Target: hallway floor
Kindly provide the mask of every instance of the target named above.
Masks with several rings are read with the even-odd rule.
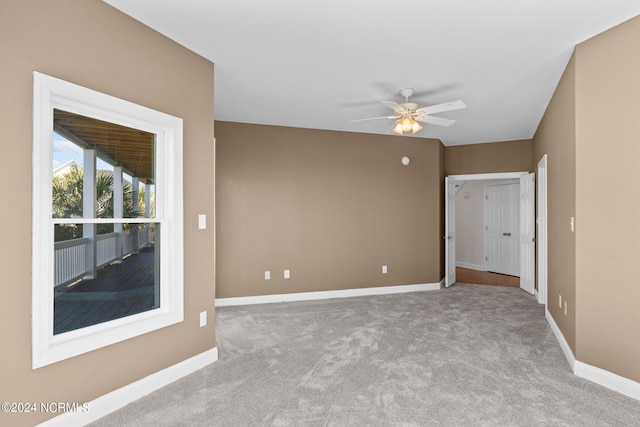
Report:
[[[520,279],[519,277],[471,269],[456,267],[456,282],[461,283],[489,285],[512,287],[520,287]]]

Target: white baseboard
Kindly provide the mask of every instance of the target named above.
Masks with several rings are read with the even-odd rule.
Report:
[[[443,288],[443,282],[438,283],[405,285],[378,287],[337,290],[294,293],[265,295],[257,296],[218,298],[215,301],[215,307],[245,305],[314,300],[351,297],[391,294],[437,290]]]
[[[481,271],[486,271],[486,267],[483,265],[474,264],[470,263],[456,261],[456,266],[459,267],[476,270]]]
[[[576,360],[574,354],[564,336],[547,308],[545,308],[545,317],[547,320],[570,366],[573,372]]]
[[[58,427],[83,426],[111,413],[138,399],[204,367],[218,360],[218,349],[214,348],[185,360],[100,397],[88,403],[86,412],[69,412],[55,417],[40,424],[39,427]]]
[[[640,383],[634,381],[597,367],[587,364],[576,359],[562,333],[548,310],[546,310],[545,316],[569,363],[572,370],[575,375],[588,380],[612,390],[623,394],[640,401]]]
[[[586,379],[637,400],[640,400],[640,383],[634,381],[594,366],[578,361],[576,361],[574,367],[574,374],[578,376]]]
[[[538,289],[534,289],[534,297],[535,297],[539,304],[543,304],[545,302],[541,301],[541,295],[538,291]]]

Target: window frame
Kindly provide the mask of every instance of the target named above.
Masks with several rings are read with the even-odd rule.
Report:
[[[33,112],[32,271],[32,368],[34,369],[184,321],[183,184],[183,122],[180,118],[38,72],[34,72]],[[54,299],[53,278],[54,224],[62,220],[52,218],[52,193],[51,188],[53,152],[53,112],[55,108],[156,134],[155,183],[156,218],[116,219],[107,222],[151,222],[160,223],[160,308],[54,335]],[[68,222],[80,223],[84,222],[97,223],[105,220],[92,219],[74,219]]]

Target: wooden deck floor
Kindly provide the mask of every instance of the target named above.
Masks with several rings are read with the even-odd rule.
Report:
[[[138,253],[125,258],[121,264],[112,264],[98,271],[96,279],[85,280],[69,288],[56,290],[54,298],[54,334],[62,333],[153,309],[155,300],[154,295],[154,248],[145,248]]]

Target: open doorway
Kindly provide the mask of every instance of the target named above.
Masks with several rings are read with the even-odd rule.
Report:
[[[520,287],[520,211],[520,184],[518,179],[499,179],[497,180],[467,180],[461,184],[456,194],[456,231],[457,235],[456,258],[457,282],[472,283],[516,287]]]
[[[494,270],[496,262],[504,264],[510,274],[520,276],[519,287],[533,295],[535,286],[535,186],[534,175],[527,172],[457,175],[450,176],[446,178],[445,223],[445,274],[445,285],[449,286],[456,282],[457,252],[471,249],[475,257],[472,261],[462,260],[462,266],[473,267],[479,271],[486,271],[489,263]],[[484,181],[482,196],[476,196],[476,201],[480,203],[482,215],[480,226],[476,231],[476,236],[483,236],[475,242],[465,242],[465,246],[457,250],[460,242],[456,242],[458,234],[456,227],[456,199],[465,183],[471,181]],[[513,202],[503,200],[502,204],[496,204],[496,217],[509,216],[507,223],[512,223],[513,230],[500,229],[493,230],[493,236],[489,231],[489,225],[485,219],[488,197],[487,188],[495,187],[495,193],[501,197],[514,191],[514,183],[517,183],[517,209],[512,206]],[[508,257],[504,257],[508,247],[512,247]],[[486,185],[487,181],[494,185]],[[465,207],[465,215],[469,213]]]

